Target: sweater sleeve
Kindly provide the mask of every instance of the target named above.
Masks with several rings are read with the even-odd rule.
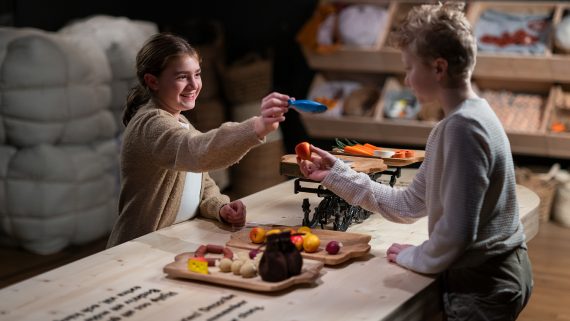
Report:
[[[490,155],[488,138],[481,126],[473,121],[457,117],[454,121],[448,122],[443,132],[442,139],[439,143],[443,151],[441,158],[432,160],[443,164],[441,170],[441,185],[429,188],[439,188],[441,192],[441,207],[443,212],[440,218],[434,225],[428,240],[416,247],[410,247],[400,252],[397,258],[397,263],[412,270],[422,273],[438,273],[443,271],[453,264],[477,238],[477,230],[479,223],[479,217],[486,191],[489,185],[488,172]]]
[[[208,173],[203,173],[203,177],[202,186],[203,186],[202,197],[199,208],[200,210],[200,215],[206,218],[215,219],[221,221],[219,214],[221,207],[230,202],[230,198],[220,192],[219,188],[213,179],[209,175]]]
[[[337,159],[330,172],[322,182],[324,186],[346,201],[351,204],[360,206],[370,211],[379,213],[384,217],[392,221],[404,223],[412,223],[420,217],[425,216],[425,211],[423,173],[420,172],[409,187],[405,189],[398,189],[373,181],[367,174],[361,173],[355,171],[342,161]]]
[[[188,130],[179,125],[174,117],[162,115],[163,111],[157,110],[137,119],[138,133],[156,165],[165,168],[180,171],[205,172],[230,166],[237,162],[253,147],[262,143],[255,132],[254,127],[255,116],[241,123],[231,122],[226,122],[218,128],[202,133],[196,130]]]

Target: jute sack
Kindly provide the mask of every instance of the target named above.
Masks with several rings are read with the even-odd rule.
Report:
[[[522,185],[530,189],[538,195],[540,199],[539,212],[539,218],[540,222],[546,222],[550,220],[553,201],[556,191],[557,183],[554,179],[554,174],[557,170],[555,164],[547,174],[541,174],[535,173],[528,168],[521,167],[515,168],[516,180],[517,184]]]
[[[570,173],[566,170],[559,170],[555,176],[555,180],[558,181],[558,187],[553,205],[552,216],[553,220],[559,224],[565,227],[570,227]]]

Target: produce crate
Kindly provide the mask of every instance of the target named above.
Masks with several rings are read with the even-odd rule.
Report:
[[[368,66],[371,64],[390,71],[397,71],[403,68],[399,53],[395,52],[386,52],[380,49],[385,44],[391,22],[397,3],[393,1],[380,0],[375,2],[359,1],[331,1],[320,6],[316,10],[312,18],[308,20],[298,34],[297,39],[301,46],[305,57],[308,63],[311,67],[317,69],[326,68],[333,65],[335,70],[365,71],[370,72]],[[367,47],[358,47],[337,43],[325,49],[318,45],[316,39],[318,27],[323,20],[323,6],[331,6],[336,7],[354,4],[372,4],[386,9],[387,13],[383,29],[378,34],[374,45]]]
[[[372,142],[379,142],[398,145],[413,145],[421,147],[424,146],[430,131],[433,126],[433,122],[410,120],[384,120],[376,118],[382,107],[382,93],[374,109],[374,116],[355,116],[319,114],[311,114],[305,113],[301,114],[301,119],[310,136],[316,138],[320,138],[343,137]],[[345,73],[338,74],[334,73],[319,73],[314,77],[309,93],[326,81],[331,81],[343,79],[348,79],[370,84],[375,84],[379,88],[383,88],[383,84],[388,77],[385,75],[365,75],[359,74],[359,77]]]
[[[499,52],[501,53],[489,52],[479,50],[477,56],[477,64],[474,72],[474,76],[482,75],[493,78],[503,78],[505,73],[509,73],[514,79],[529,80],[551,80],[555,79],[559,73],[554,67],[556,59],[552,60],[553,39],[551,29],[545,42],[546,48],[544,54],[528,54]],[[550,21],[551,26],[555,24],[560,8],[559,3],[553,2],[498,2],[492,1],[484,2],[478,1],[471,3],[467,12],[467,17],[475,30],[481,15],[487,10],[491,9],[503,12],[513,13],[542,14],[542,13],[551,15]]]
[[[316,116],[331,117],[351,117],[367,119],[373,119],[375,116],[379,107],[381,95],[381,82],[384,77],[368,76],[361,76],[357,77],[345,74],[341,76],[332,74],[328,75],[319,73],[314,77],[309,90],[307,98],[314,100],[323,98],[336,101],[326,112]]]
[[[549,154],[547,139],[545,135],[548,117],[553,107],[554,89],[549,83],[537,82],[512,82],[506,83],[502,81],[494,80],[484,80],[480,79],[475,82],[473,86],[482,98],[486,99],[502,121],[511,143],[511,148],[521,154],[538,155],[548,156]],[[523,95],[534,95],[541,99],[541,104],[532,108],[522,105],[527,98],[519,96],[521,103],[518,105],[516,100],[512,101],[512,106],[507,109],[500,110],[499,101],[512,99],[509,93]],[[489,91],[493,91],[493,96],[485,95]],[[500,96],[503,92],[505,96]]]
[[[404,76],[399,77],[389,77],[385,80],[380,101],[376,110],[375,119],[378,120],[388,119],[385,114],[386,105],[391,98],[391,92],[403,90],[407,88],[404,83]],[[443,117],[443,111],[437,102],[433,104],[420,104],[418,114],[412,119],[423,121],[428,121],[432,122],[441,120]],[[393,118],[397,120],[401,120],[403,119]]]
[[[570,85],[565,85],[561,86],[555,86],[554,89],[553,107],[547,115],[546,124],[547,124],[546,129],[548,137],[548,148],[550,156],[559,157],[570,157]],[[561,123],[565,125],[565,130],[560,132],[554,132],[552,126],[556,123]]]
[[[570,53],[570,50],[565,48],[561,47],[556,38],[556,30],[562,19],[570,14],[570,5],[563,3],[558,3],[555,11],[553,19],[552,38],[552,45],[553,43],[552,51],[553,53],[566,54]]]

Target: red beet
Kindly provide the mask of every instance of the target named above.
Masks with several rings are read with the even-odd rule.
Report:
[[[328,253],[333,255],[338,253],[339,252],[341,247],[342,247],[342,243],[340,243],[336,241],[329,241],[326,246],[326,250]]]

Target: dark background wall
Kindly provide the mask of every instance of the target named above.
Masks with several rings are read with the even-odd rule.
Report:
[[[172,30],[190,21],[218,21],[223,27],[226,65],[253,51],[265,56],[271,55],[273,63],[273,90],[288,94],[298,98],[305,98],[313,73],[308,67],[298,45],[295,40],[295,35],[312,14],[318,2],[317,0],[296,0],[278,1],[256,0],[234,1],[209,0],[201,1],[196,0],[184,1],[165,0],[154,2],[149,5],[141,5],[142,2],[114,0],[79,1],[73,0],[0,0],[0,25],[19,27],[31,27],[51,31],[57,31],[71,21],[98,14],[127,17],[131,19],[150,21],[156,23],[161,31]],[[295,144],[301,140],[309,139],[297,114],[291,111],[281,127],[287,151],[292,152]]]

